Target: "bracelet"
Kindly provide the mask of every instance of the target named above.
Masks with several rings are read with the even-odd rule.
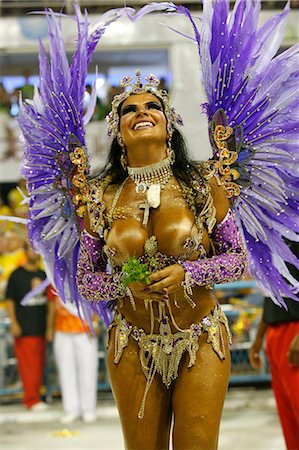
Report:
[[[192,308],[196,307],[196,303],[194,302],[190,296],[194,295],[193,294],[192,285],[192,280],[191,276],[189,272],[185,272],[185,277],[183,283],[182,281],[182,285],[184,292],[184,296]]]

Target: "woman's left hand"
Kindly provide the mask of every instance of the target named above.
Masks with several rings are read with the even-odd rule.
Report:
[[[159,292],[163,291],[166,295],[174,292],[181,288],[181,285],[184,280],[185,276],[185,272],[183,268],[178,264],[173,265],[169,266],[164,269],[154,273],[149,276],[150,284],[146,286],[146,290],[152,292]]]

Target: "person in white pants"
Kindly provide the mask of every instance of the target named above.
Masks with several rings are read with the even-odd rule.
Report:
[[[52,314],[54,350],[55,359],[57,367],[62,398],[64,413],[61,422],[65,424],[71,423],[81,417],[86,423],[93,422],[96,418],[97,387],[98,365],[98,341],[97,337],[91,335],[86,324],[83,325],[72,305],[62,303],[52,288],[48,293],[48,297],[50,304],[54,305]]]

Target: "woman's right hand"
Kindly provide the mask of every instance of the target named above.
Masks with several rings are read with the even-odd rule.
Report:
[[[163,290],[159,292],[150,292],[149,288],[143,283],[139,282],[132,282],[128,286],[132,293],[135,299],[149,300],[156,301],[160,301],[164,302],[168,299],[167,290]]]
[[[263,339],[257,337],[254,341],[250,349],[249,350],[249,360],[252,368],[259,370],[261,367],[261,363],[260,352],[262,348],[263,344]]]
[[[21,327],[18,322],[12,322],[10,326],[10,330],[11,334],[15,337],[20,337],[22,335],[22,331]]]

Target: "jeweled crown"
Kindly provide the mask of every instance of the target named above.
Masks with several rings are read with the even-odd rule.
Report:
[[[112,101],[112,111],[105,117],[108,124],[108,131],[107,129],[108,136],[116,137],[119,130],[119,117],[118,110],[121,103],[132,94],[140,94],[148,92],[159,98],[162,103],[167,121],[167,130],[170,138],[171,138],[175,125],[183,125],[183,121],[181,117],[174,108],[170,106],[169,96],[167,91],[158,89],[160,81],[155,75],[151,74],[149,76],[145,77],[146,83],[141,83],[141,75],[139,70],[136,71],[136,81],[134,82],[132,76],[124,76],[120,81],[120,86],[124,88],[124,92],[115,96]]]

